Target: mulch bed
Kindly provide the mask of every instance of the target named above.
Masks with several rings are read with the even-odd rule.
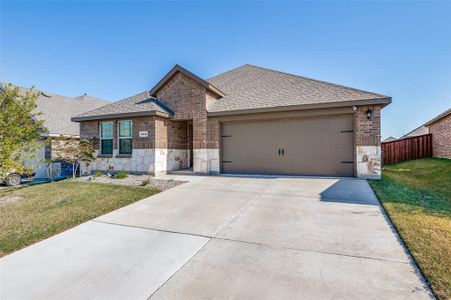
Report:
[[[86,180],[94,182],[114,184],[132,186],[142,186],[148,188],[152,188],[164,191],[177,186],[186,182],[187,181],[181,181],[160,179],[156,179],[149,175],[134,175],[128,174],[128,177],[123,179],[118,179],[104,175],[100,177],[91,176],[78,179],[84,181]]]

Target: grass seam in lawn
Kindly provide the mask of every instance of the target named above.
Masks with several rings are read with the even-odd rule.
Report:
[[[381,207],[381,210],[388,223],[391,228],[396,234],[398,240],[401,244],[405,252],[407,253],[412,265],[423,284],[424,288],[426,288],[431,296],[438,300],[438,298],[434,291],[431,287],[431,284],[425,275],[422,269],[416,260],[414,256],[410,251],[406,243],[402,237],[397,226],[391,219],[390,215],[386,209],[383,203],[380,199],[373,187],[369,184]]]

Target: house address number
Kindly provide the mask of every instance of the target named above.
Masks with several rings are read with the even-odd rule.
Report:
[[[139,137],[148,137],[148,131],[139,131]]]

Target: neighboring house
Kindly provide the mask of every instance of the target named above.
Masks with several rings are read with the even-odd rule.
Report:
[[[96,161],[83,167],[83,172],[123,170],[138,173],[159,174],[171,171],[192,168],[195,174],[211,174],[226,173],[355,176],[361,178],[379,178],[381,166],[380,115],[382,108],[391,102],[391,97],[250,65],[245,65],[205,80],[177,65],[150,90],[77,116],[71,119],[80,123],[80,138],[98,139]]]
[[[398,139],[392,136],[389,136],[389,137],[383,140],[382,143],[384,143],[398,140]]]
[[[425,125],[429,130],[432,135],[432,142],[433,156],[435,157],[446,158],[451,159],[451,108],[440,114],[431,120],[425,123]]]
[[[35,118],[40,120],[44,120],[44,125],[48,131],[43,136],[43,138],[50,138],[50,142],[54,138],[61,136],[70,136],[78,138],[80,134],[80,127],[78,123],[71,121],[72,117],[108,104],[108,101],[92,97],[85,94],[81,96],[73,98],[45,92],[37,91],[39,95],[36,101],[37,107],[36,111],[43,113]],[[42,148],[33,159],[27,161],[26,164],[36,166],[36,177],[47,177],[47,169],[46,164],[41,161],[45,159],[55,158],[52,155],[52,142],[43,144]],[[19,87],[19,92],[24,93],[28,90],[27,88]],[[68,174],[72,170],[66,170]],[[65,171],[63,165],[63,174]]]
[[[429,121],[410,132],[404,135],[400,139],[412,137],[419,136],[431,133],[432,135],[432,152],[434,157],[451,158],[451,108],[438,115]]]
[[[405,138],[419,136],[424,135],[429,133],[429,128],[424,125],[421,126],[400,137],[400,139],[404,139]]]

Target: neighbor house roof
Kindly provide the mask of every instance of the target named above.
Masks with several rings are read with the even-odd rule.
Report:
[[[438,115],[429,121],[424,124],[424,126],[428,126],[434,123],[447,116],[451,114],[451,108]]]
[[[35,118],[39,120],[44,120],[44,125],[47,129],[49,135],[66,135],[79,136],[80,128],[79,124],[71,121],[71,118],[75,116],[102,106],[111,102],[86,95],[73,98],[52,93],[35,90],[40,93],[36,101],[37,107],[36,111],[43,113]],[[20,93],[24,94],[29,89],[22,87],[18,87]],[[3,90],[7,85],[3,84]]]
[[[404,135],[399,139],[401,139],[409,137],[413,137],[422,135],[429,134],[429,126],[434,123],[442,119],[451,114],[451,108],[441,113],[435,117],[415,129]]]
[[[321,107],[374,104],[381,104],[385,105],[391,102],[391,98],[387,96],[330,83],[250,65],[247,64],[206,80],[223,92],[226,96],[214,102],[208,108],[209,115],[272,111]]]
[[[395,141],[398,139],[392,136],[389,136],[389,137],[383,140],[382,139],[382,143],[388,142]]]
[[[423,125],[418,127],[406,134],[399,138],[401,139],[405,138],[418,136],[428,134],[429,132],[429,128],[426,126]]]
[[[166,116],[172,115],[173,111],[158,100],[150,95],[149,91],[145,91],[128,98],[126,98],[121,100],[73,117],[72,121],[82,121],[122,117],[143,116],[153,115]]]

